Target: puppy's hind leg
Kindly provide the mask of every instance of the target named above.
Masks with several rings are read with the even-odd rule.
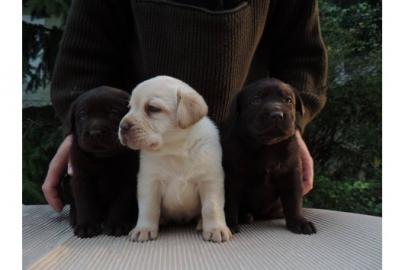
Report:
[[[239,214],[239,203],[240,199],[238,198],[238,194],[234,193],[234,191],[230,191],[232,192],[226,192],[225,208],[226,222],[233,234],[234,233],[238,233],[240,230],[239,225],[240,221]]]
[[[236,181],[240,179],[229,172],[225,177],[225,208],[226,222],[232,232],[233,233],[237,233],[240,231],[239,224],[241,221],[240,212],[241,214],[241,200],[242,188],[241,181]]]

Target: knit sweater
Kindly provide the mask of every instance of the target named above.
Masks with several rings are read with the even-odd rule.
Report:
[[[71,103],[86,90],[102,85],[107,85],[123,89],[129,92],[140,82],[158,75],[169,75],[183,80],[199,92],[205,99],[209,107],[209,115],[218,125],[226,118],[232,98],[248,83],[264,77],[274,77],[284,81],[297,88],[305,106],[305,114],[297,119],[297,126],[303,131],[307,123],[311,121],[324,106],[326,99],[327,53],[320,34],[317,0],[259,0],[241,1],[235,6],[229,8],[212,10],[204,7],[177,2],[164,0],[73,0],[58,55],[51,86],[51,100],[58,116],[64,121]]]

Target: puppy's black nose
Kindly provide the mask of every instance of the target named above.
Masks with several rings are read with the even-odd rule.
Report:
[[[89,131],[88,130],[88,135],[92,137],[96,137],[102,135],[103,131],[99,129],[93,129]]]
[[[284,116],[283,112],[279,111],[275,111],[270,113],[270,118],[273,120],[281,120],[285,117]]]
[[[133,125],[128,122],[121,122],[119,128],[124,132],[125,132],[129,131],[132,127]]]

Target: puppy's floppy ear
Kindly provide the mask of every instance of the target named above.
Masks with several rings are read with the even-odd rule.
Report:
[[[198,92],[183,89],[179,88],[177,92],[177,123],[180,128],[184,129],[189,127],[207,115],[208,111],[208,107],[202,96],[197,93]]]
[[[295,94],[296,104],[296,111],[300,113],[301,116],[303,116],[305,112],[304,104],[299,92],[297,89],[293,88]]]
[[[63,125],[64,130],[66,134],[73,133],[75,132],[75,119],[76,101],[72,102],[69,109],[64,122]]]

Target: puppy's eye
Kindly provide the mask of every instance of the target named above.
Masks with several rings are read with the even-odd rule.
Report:
[[[260,105],[262,102],[262,98],[260,96],[256,96],[254,97],[250,100],[250,104],[254,106]]]
[[[157,107],[151,105],[147,105],[146,107],[146,111],[148,114],[152,113],[156,113],[161,112],[161,109]]]
[[[285,101],[288,103],[292,103],[292,99],[293,98],[287,97]]]

